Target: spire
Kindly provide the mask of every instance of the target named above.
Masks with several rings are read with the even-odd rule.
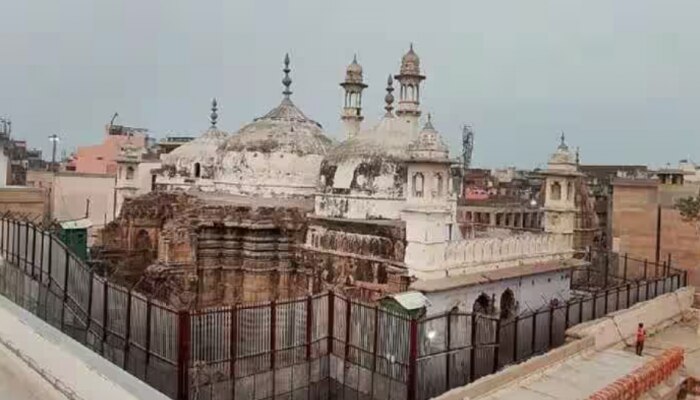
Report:
[[[580,165],[580,159],[579,148],[577,145],[575,155],[575,162],[577,166]]]
[[[386,106],[385,107],[386,112],[385,116],[393,116],[392,112],[393,108],[394,97],[392,93],[394,91],[393,84],[393,79],[390,73],[387,80],[387,85],[386,89],[387,93],[385,97]]]
[[[285,90],[283,92],[284,96],[288,99],[292,93],[290,89],[290,84],[291,86],[292,81],[288,73],[292,70],[289,68],[290,60],[288,52],[285,56],[284,61],[285,66],[283,70],[285,74],[285,76],[282,81],[283,85],[285,86]]]
[[[428,113],[427,117],[427,121],[425,125],[424,124],[424,129],[429,130],[435,130],[434,126],[432,124],[432,118],[431,113]]]
[[[217,112],[218,108],[217,106],[218,104],[216,98],[212,99],[211,107],[211,111],[210,118],[211,126],[212,128],[216,127],[217,122],[218,120],[218,116]]]
[[[568,150],[568,147],[565,142],[565,134],[563,130],[561,132],[560,140],[560,144],[558,148],[562,150]]]

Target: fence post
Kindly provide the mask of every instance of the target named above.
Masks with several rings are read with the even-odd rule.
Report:
[[[374,393],[374,376],[376,372],[377,358],[378,349],[379,327],[379,307],[375,305],[374,310],[374,327],[373,344],[372,365],[371,380],[370,393]],[[446,377],[447,386],[449,389],[449,373]],[[448,343],[448,349],[449,347],[449,341]]]
[[[626,253],[624,254],[623,271],[623,278],[624,282],[627,282],[628,261],[628,253]]]
[[[520,315],[516,315],[516,317],[514,323],[515,323],[514,330],[513,357],[514,363],[518,363],[518,327],[520,319]]]
[[[271,331],[270,334],[270,361],[272,376],[272,398],[274,398],[276,393],[275,380],[276,344],[276,330],[277,326],[276,315],[276,300],[273,299],[270,304]]]
[[[236,365],[238,350],[238,311],[239,305],[235,304],[231,309],[231,314],[230,341],[230,363],[229,370],[230,368],[231,391],[231,399],[235,399],[236,380],[235,379]]]
[[[177,400],[189,400],[189,370],[191,343],[191,325],[189,310],[182,310],[178,312],[178,329],[179,333],[178,338],[178,364],[177,368],[178,374],[178,381]]]
[[[345,328],[346,329],[345,336],[344,357],[345,363],[349,359],[350,343],[351,339],[351,335],[350,328],[351,322],[352,302],[348,299],[346,302]]]
[[[472,320],[471,329],[471,337],[470,368],[470,376],[469,381],[470,383],[475,380],[476,370],[476,363],[477,337],[478,313],[474,312],[471,315]]]
[[[146,333],[145,344],[145,362],[144,377],[144,381],[148,383],[148,373],[150,362],[150,354],[151,332],[151,298],[149,294],[146,299],[146,325],[145,329]]]
[[[631,284],[629,283],[627,283],[627,297],[626,306],[627,308],[631,307]]]
[[[128,365],[130,347],[131,325],[131,312],[132,298],[132,294],[131,290],[128,290],[127,295],[126,315],[125,319],[126,327],[125,338],[124,359],[124,363],[123,370],[129,371]]]
[[[604,311],[602,316],[603,316],[607,315],[608,311],[609,301],[608,299],[609,295],[609,291],[607,288],[604,292]]]
[[[25,247],[24,264],[25,264],[23,269],[26,274],[27,270],[27,265],[29,262],[28,256],[29,250],[29,245],[28,247],[29,239],[29,222],[25,220]]]
[[[417,368],[418,346],[418,320],[413,317],[411,317],[409,324],[409,350],[408,377],[407,400],[416,400],[416,386]],[[471,372],[473,375],[473,368],[471,368]]]
[[[569,328],[570,318],[569,314],[570,312],[570,302],[568,299],[566,303],[565,326],[565,330]]]
[[[335,300],[334,292],[329,290],[328,297],[328,329],[328,345],[327,343],[328,350],[328,354],[331,355],[333,354],[334,330],[335,325],[334,322],[334,318],[335,312],[334,308]]]
[[[313,319],[313,299],[311,295],[308,294],[306,304],[306,360],[310,362],[311,356],[312,335]]]
[[[94,272],[91,268],[89,271],[88,300],[87,308],[86,329],[86,345],[88,342],[88,338],[90,331],[92,319],[93,293],[94,276]]]
[[[31,273],[32,279],[35,279],[35,274],[36,254],[36,241],[37,237],[36,230],[36,226],[32,224],[32,252]]]
[[[648,277],[648,262],[646,258],[644,260],[644,280],[647,281]]]
[[[63,331],[65,326],[65,311],[68,301],[68,293],[69,271],[69,259],[70,261],[68,249],[66,247],[65,252],[65,266],[64,271],[63,294],[63,299],[61,313],[61,331]]]
[[[103,282],[103,318],[102,325],[103,327],[101,344],[102,350],[102,354],[105,355],[105,348],[107,339],[108,327],[108,310],[109,312],[108,303],[108,287],[109,289],[107,278]]]
[[[45,239],[45,235],[43,229],[40,234],[41,238],[40,259],[39,279],[39,283],[43,283],[44,261],[44,255]]]
[[[672,257],[671,253],[668,253],[667,256],[667,269],[666,276],[670,275],[671,271],[671,265]]]
[[[532,315],[532,328],[531,349],[531,354],[535,354],[536,352],[536,326],[537,312],[533,312]]]
[[[446,383],[446,389],[449,390],[450,388],[450,367],[451,369],[450,361],[451,357],[450,356],[451,332],[451,324],[452,316],[454,309],[452,309],[447,313],[446,334],[446,350],[447,352],[445,357],[446,359],[445,371]]]
[[[553,338],[554,318],[554,307],[550,302],[549,319],[549,348],[553,348]]]
[[[49,232],[49,236],[48,257],[47,275],[48,283],[48,288],[50,291],[52,279],[52,268],[53,260],[52,262],[53,248],[53,241],[52,236]]]
[[[494,348],[493,372],[494,374],[498,369],[499,364],[500,348],[500,340],[501,328],[501,324],[503,320],[499,318],[496,322],[496,330],[495,334],[496,345]],[[449,359],[449,352],[447,356]],[[449,373],[449,369],[447,372]]]
[[[578,324],[583,323],[583,310],[585,299],[586,298],[582,298],[579,302],[579,317]]]
[[[608,283],[609,267],[610,261],[609,252],[606,252],[605,255],[604,275],[604,287],[606,288],[608,287]]]

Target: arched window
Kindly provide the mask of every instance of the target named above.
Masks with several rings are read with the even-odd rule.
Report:
[[[443,179],[441,174],[440,173],[436,173],[436,178],[437,196],[442,196],[443,192]]]
[[[420,173],[415,173],[412,178],[413,194],[416,197],[423,197],[424,187],[424,179],[423,174],[419,172]]]
[[[475,301],[473,305],[473,312],[483,314],[490,314],[492,310],[493,306],[490,298],[487,294],[482,292]]]
[[[568,182],[567,187],[567,200],[571,201],[572,200],[574,195],[573,184],[570,182]]]
[[[126,172],[126,179],[128,180],[132,180],[134,177],[134,169],[132,166],[128,166]]]
[[[195,178],[199,178],[201,175],[201,168],[200,163],[195,163],[194,166],[194,176]]]
[[[512,317],[516,314],[516,305],[514,295],[511,289],[506,289],[501,296],[500,303],[500,315],[501,319],[508,319]]]
[[[559,182],[553,182],[551,185],[550,191],[550,195],[552,200],[561,200],[561,186]]]

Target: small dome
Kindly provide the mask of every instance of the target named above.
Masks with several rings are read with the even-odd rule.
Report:
[[[363,70],[361,65],[357,61],[356,55],[346,69],[346,73],[345,78],[343,84],[357,84],[363,85]]]
[[[549,169],[558,170],[576,170],[576,162],[575,157],[565,142],[565,137],[563,132],[561,136],[561,141],[555,152],[551,155],[548,163]]]
[[[428,116],[428,120],[424,127],[418,135],[418,138],[409,145],[410,155],[411,159],[440,160],[447,160],[449,156],[449,152],[440,135],[437,130],[433,127],[430,114]]]
[[[201,165],[212,166],[216,164],[217,160],[217,150],[221,144],[225,142],[228,137],[227,133],[218,129],[213,125],[199,137],[178,147],[168,154],[163,155],[162,161],[164,165],[170,165],[175,167],[177,171],[190,169],[194,163],[200,163]]]
[[[402,60],[400,70],[400,74],[416,75],[420,75],[420,59],[413,49],[413,45],[411,43],[409,51],[402,57]]]

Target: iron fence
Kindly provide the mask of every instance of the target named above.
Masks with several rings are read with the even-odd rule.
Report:
[[[332,292],[292,300],[191,310],[179,310],[143,294],[117,285],[94,273],[56,237],[27,222],[0,218],[0,253],[5,260],[0,265],[0,293],[155,388],[174,399],[264,399],[283,398],[306,399],[399,399],[420,400],[432,397],[563,344],[567,328],[674,290],[686,284],[687,275],[665,264],[651,268],[661,272],[650,275],[650,263],[645,263],[647,272],[635,281],[627,279],[630,258],[626,257],[625,277],[602,278],[598,269],[581,269],[574,271],[571,283],[609,279],[614,285],[598,291],[584,292],[567,302],[524,314],[501,318],[475,313],[454,312],[418,319],[352,300]]]

